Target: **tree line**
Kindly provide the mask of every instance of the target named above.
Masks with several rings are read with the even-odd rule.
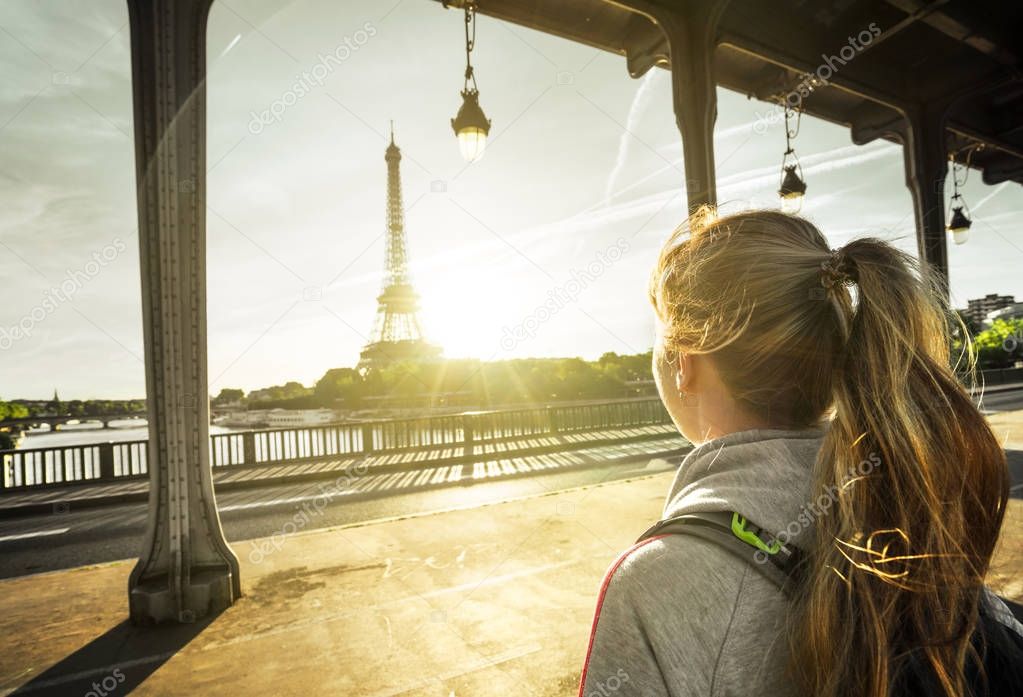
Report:
[[[33,400],[18,399],[9,401],[0,400],[0,422],[7,419],[26,418],[40,416],[71,416],[78,417],[126,414],[145,412],[146,404],[145,399],[119,400]]]
[[[457,359],[423,363],[402,363],[366,372],[346,367],[330,369],[311,388],[294,381],[246,393],[240,389],[224,389],[213,401],[215,406],[234,405],[265,409],[364,408],[384,404],[435,405],[442,404],[476,406],[486,408],[511,404],[618,398],[654,394],[650,351],[641,354],[621,355],[609,351],[593,362],[577,358],[532,358],[487,362],[471,359]],[[995,319],[991,327],[981,330],[961,314],[980,370],[1012,368],[1023,360],[1023,319]],[[963,332],[960,326],[955,333],[953,352],[957,356],[963,347]]]
[[[610,399],[653,394],[650,352],[624,356],[609,351],[593,362],[577,358],[533,358],[486,362],[474,359],[455,359],[426,362],[406,362],[367,371],[346,367],[330,369],[311,388],[294,381],[246,393],[236,388],[223,389],[213,400],[214,406],[225,407],[312,409],[317,408],[337,408],[358,409],[376,406],[422,405],[491,407],[503,405],[596,399]]]
[[[611,399],[654,394],[651,371],[651,352],[624,356],[610,351],[593,362],[577,358],[532,358],[485,362],[475,359],[452,359],[425,363],[407,362],[367,371],[346,367],[329,369],[311,388],[294,381],[249,392],[236,388],[225,388],[212,400],[220,408],[240,407],[267,409],[276,408],[308,409],[317,408],[357,409],[383,405],[459,405],[485,407],[524,403],[539,403],[593,399]],[[1023,319],[995,319],[990,327],[980,330],[962,314],[980,369],[1009,369],[1023,361]],[[0,420],[52,415],[91,416],[145,412],[145,399],[117,400],[17,400],[0,401]],[[964,346],[962,328],[957,329],[952,350],[957,356]]]

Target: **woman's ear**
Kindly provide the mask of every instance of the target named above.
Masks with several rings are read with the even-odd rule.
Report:
[[[686,353],[679,353],[676,365],[676,388],[679,393],[684,395],[692,390],[694,383],[696,363],[691,355]]]

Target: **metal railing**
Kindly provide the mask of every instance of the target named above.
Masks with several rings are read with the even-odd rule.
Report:
[[[210,441],[212,467],[217,468],[258,466],[335,457],[349,457],[436,448],[460,448],[462,457],[473,456],[477,445],[592,431],[625,429],[670,423],[670,418],[657,398],[591,404],[473,412],[459,414],[363,422],[351,422],[302,427],[254,430],[212,435]],[[0,492],[69,484],[138,479],[147,477],[147,440],[126,441],[0,451]]]

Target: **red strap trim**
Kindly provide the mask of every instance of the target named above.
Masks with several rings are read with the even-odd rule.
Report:
[[[583,693],[592,652],[600,614],[608,587],[613,576],[617,570],[631,554],[646,544],[668,536],[666,533],[647,538],[635,544],[624,552],[614,561],[605,574],[600,589],[595,612],[591,628],[590,637],[579,685],[578,697],[584,697]]]

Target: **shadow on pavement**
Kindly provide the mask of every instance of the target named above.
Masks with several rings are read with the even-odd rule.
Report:
[[[12,695],[53,696],[80,695],[88,697],[130,693],[161,666],[203,631],[217,616],[212,615],[194,623],[153,626],[136,626],[125,620],[48,669],[13,692]]]

